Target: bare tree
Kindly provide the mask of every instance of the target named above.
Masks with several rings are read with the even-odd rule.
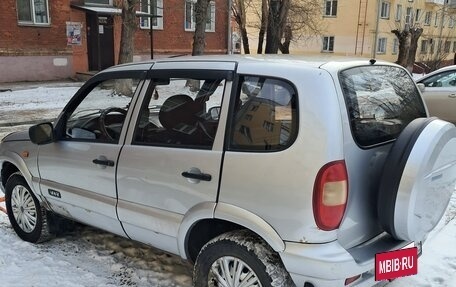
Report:
[[[260,1],[250,1],[246,9],[250,9],[250,13],[256,16],[257,21],[253,20],[249,26],[250,27],[258,30],[258,42],[257,53],[278,53],[279,51],[285,54],[290,52],[290,44],[294,41],[315,36],[320,35],[324,28],[321,24],[321,15],[322,4],[320,1],[308,0],[262,0]],[[241,0],[247,3],[247,0]]]
[[[246,5],[250,3],[251,0],[234,0],[233,3],[232,7],[231,7],[234,19],[238,26],[240,30],[242,43],[243,45],[245,55],[246,54],[250,54],[249,40],[248,37],[246,26]]]
[[[208,14],[208,9],[210,0],[197,0],[194,7],[195,27],[193,46],[192,52],[192,56],[204,54],[205,44],[205,32]]]

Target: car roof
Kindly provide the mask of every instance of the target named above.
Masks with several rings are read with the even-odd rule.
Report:
[[[456,71],[456,65],[451,65],[439,69],[432,72],[423,76],[416,80],[416,82],[419,82],[428,78],[436,74],[447,71],[454,70]]]
[[[164,58],[139,62],[130,63],[114,66],[105,70],[106,72],[111,71],[134,70],[147,70],[151,68],[153,64],[158,63],[175,62],[231,62],[239,65],[250,64],[254,63],[267,66],[273,65],[290,66],[290,67],[301,66],[311,68],[319,68],[327,64],[332,67],[341,67],[346,68],[352,66],[368,65],[372,64],[371,61],[375,61],[374,63],[380,64],[395,65],[388,62],[377,60],[373,60],[366,58],[359,58],[340,56],[325,55],[321,56],[311,56],[274,54],[264,55],[237,55],[214,55],[192,56],[188,56]]]

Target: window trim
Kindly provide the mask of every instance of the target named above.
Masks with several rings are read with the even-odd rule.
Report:
[[[152,25],[153,30],[162,30],[164,29],[163,24],[163,16],[164,4],[163,0],[140,0],[139,3],[140,7],[140,11],[142,11],[142,5],[143,1],[147,1],[147,11],[143,11],[151,15],[151,7],[150,3],[153,1],[156,1],[157,8],[157,12],[156,16],[160,16],[156,18],[155,17],[157,25]],[[150,17],[143,17],[139,17],[139,25],[140,29],[146,30],[150,30]],[[143,18],[147,18],[147,25],[143,24]]]
[[[16,11],[17,21],[18,25],[23,26],[29,26],[46,27],[50,27],[51,25],[51,19],[49,11],[50,11],[49,6],[49,0],[44,0],[46,4],[46,13],[47,22],[45,23],[40,23],[36,22],[35,5],[35,1],[37,0],[29,0],[30,2],[31,7],[30,8],[30,12],[32,17],[31,21],[20,20],[19,17],[19,9],[18,0],[16,0]]]
[[[194,17],[194,5],[196,5],[197,0],[184,0],[184,30],[188,32],[192,32],[195,31],[195,27],[196,23]],[[209,29],[207,27],[207,22],[205,32],[210,32],[212,33],[216,31],[215,27],[216,25],[216,11],[215,4],[216,6],[215,0],[210,0],[212,1],[209,1],[208,11],[211,15],[211,25]],[[187,7],[188,3],[191,3],[191,21],[190,23],[191,27],[187,29]]]
[[[297,87],[290,80],[283,78],[273,76],[254,74],[237,74],[233,82],[233,87],[231,93],[231,97],[229,105],[228,115],[226,125],[225,135],[225,139],[224,144],[227,152],[235,152],[266,153],[271,153],[280,152],[289,149],[296,141],[298,137],[299,131],[300,122],[299,111],[299,96]],[[280,149],[268,150],[249,149],[231,148],[231,138],[233,134],[234,130],[234,119],[235,107],[236,101],[239,96],[241,91],[242,84],[241,77],[257,77],[264,78],[281,81],[289,85],[293,89],[295,94],[294,98],[296,107],[295,119],[293,128],[295,129],[295,133],[290,133],[290,138],[288,144]]]
[[[335,36],[322,36],[322,47],[321,52],[324,53],[332,53],[334,52]],[[325,38],[328,38],[328,47],[324,47],[324,44]],[[332,39],[332,49],[329,49],[330,45],[331,47],[330,43],[331,37]]]
[[[388,43],[387,39],[389,38],[385,37],[379,37],[377,41],[377,46],[376,50],[377,49],[376,53],[379,54],[386,54],[387,50],[387,41]],[[380,48],[382,48],[380,44],[381,40],[382,42],[384,39],[384,44],[383,46],[384,50],[380,50]]]
[[[391,3],[388,1],[382,1],[380,6],[380,11],[379,15],[380,19],[389,19],[390,17],[390,9]],[[383,13],[384,11],[386,14],[385,16]],[[387,10],[384,10],[384,6],[385,8]]]
[[[324,9],[323,13],[323,17],[332,18],[338,17],[337,16],[338,4],[338,0],[325,0],[325,4],[323,8]],[[329,14],[327,14],[326,10],[327,6],[326,6],[329,2],[330,4]],[[335,5],[335,9],[334,7]]]

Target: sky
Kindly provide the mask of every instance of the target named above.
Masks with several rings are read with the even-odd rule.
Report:
[[[86,226],[78,226],[73,232],[62,235],[47,242],[37,245],[25,242],[18,238],[12,229],[6,214],[0,212],[0,286],[41,287],[63,286],[67,287],[116,286],[137,286],[178,287],[191,286],[192,266],[178,257],[144,245]],[[448,208],[441,221],[429,236],[423,247],[423,252],[418,264],[418,275],[397,279],[386,286],[395,287],[456,286],[456,193],[454,193]],[[26,87],[0,93],[0,138],[13,131],[26,129],[31,123],[44,119],[50,120],[56,117],[65,104],[77,90],[80,84],[76,83],[68,83],[57,87],[50,86]]]

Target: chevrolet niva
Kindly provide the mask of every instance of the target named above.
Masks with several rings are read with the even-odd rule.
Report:
[[[404,249],[412,244],[417,257],[428,234],[441,219],[456,185],[456,127],[452,124],[429,116],[421,96],[408,72],[395,64],[373,60],[317,59],[293,57],[206,56],[167,59],[116,66],[99,73],[85,83],[69,102],[54,123],[42,123],[31,127],[29,131],[10,134],[2,140],[0,147],[1,185],[5,193],[9,219],[17,235],[25,241],[38,242],[49,239],[57,218],[65,218],[93,226],[170,252],[194,263],[193,285],[198,286],[371,286],[375,284],[375,254]]]

